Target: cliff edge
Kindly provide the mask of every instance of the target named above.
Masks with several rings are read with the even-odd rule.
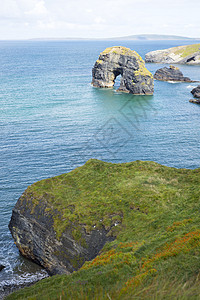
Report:
[[[95,199],[92,204],[88,199],[90,198],[90,192],[87,188],[89,182],[84,185],[87,179],[86,177],[81,178],[81,169],[84,175],[85,171],[92,180],[96,179],[91,177],[94,172],[95,162],[91,161],[81,168],[79,168],[67,174],[40,181],[28,187],[17,202],[13,210],[9,228],[16,244],[21,254],[25,257],[44,267],[50,275],[66,273],[70,273],[79,269],[85,262],[95,258],[106,242],[115,240],[116,223],[121,223],[121,212],[117,211],[108,216],[105,214],[103,218],[97,213],[99,205]]]
[[[200,219],[198,213],[200,209],[199,193],[200,177],[200,169],[191,170],[166,167],[153,162],[137,161],[128,163],[114,164],[90,159],[85,165],[74,170],[70,173],[40,181],[30,186],[18,201],[13,211],[10,228],[17,246],[24,255],[36,260],[48,269],[67,273],[82,267],[76,272],[54,276],[42,280],[33,286],[17,292],[8,296],[8,300],[41,299],[127,299],[136,299],[140,294],[139,299],[166,299],[166,293],[169,299],[174,299],[178,297],[182,299],[198,299],[200,292],[199,278],[200,232]],[[82,262],[95,256],[93,260]]]

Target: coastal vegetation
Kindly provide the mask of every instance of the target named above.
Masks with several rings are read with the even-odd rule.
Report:
[[[180,46],[174,47],[162,50],[158,50],[149,52],[145,55],[145,60],[146,62],[157,63],[168,63],[173,64],[177,63],[180,64],[199,65],[200,63],[200,44],[198,43],[199,44],[195,44]]]
[[[180,48],[174,51],[174,52],[176,55],[180,55],[183,59],[184,58],[194,53],[199,51],[200,47],[200,44],[191,44],[193,45],[181,46],[176,48]]]
[[[140,161],[118,164],[109,163],[93,159],[69,173],[37,182],[29,187],[20,200],[23,206],[23,196],[32,210],[33,216],[41,201],[47,202],[46,214],[52,214],[56,211],[53,226],[59,241],[66,228],[73,225],[73,236],[80,244],[84,242],[79,228],[83,226],[88,234],[97,229],[105,228],[113,240],[106,243],[99,253],[93,260],[85,262],[79,270],[69,275],[58,275],[42,280],[34,285],[18,291],[8,296],[7,299],[102,299],[199,299],[200,289],[199,281],[200,259],[200,221],[199,217],[200,203],[199,199],[200,169],[193,170],[172,168],[160,165],[154,162]]]

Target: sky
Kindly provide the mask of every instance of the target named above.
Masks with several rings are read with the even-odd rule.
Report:
[[[83,0],[0,0],[0,40],[15,39],[48,38],[63,38],[67,37],[84,38],[100,38],[117,37],[138,34],[163,34],[176,35],[200,38],[200,20],[199,16],[200,8],[200,0],[166,0],[168,1],[157,0]]]

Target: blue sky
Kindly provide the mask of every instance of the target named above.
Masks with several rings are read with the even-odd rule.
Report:
[[[200,8],[200,0],[169,0],[165,1],[153,0],[83,0],[4,0],[0,0],[0,39],[26,39],[31,38],[54,37],[59,38],[70,37],[100,38],[125,36],[127,35],[148,33],[178,35],[200,38],[200,20],[199,16]]]

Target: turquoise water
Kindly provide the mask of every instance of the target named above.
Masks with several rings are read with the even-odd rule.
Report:
[[[113,90],[96,89],[91,86],[91,70],[100,52],[109,46],[123,45],[137,51],[143,57],[148,51],[166,48],[193,42],[174,41],[134,42],[127,41],[69,42],[2,42],[0,44],[0,128],[1,132],[0,141],[0,264],[7,266],[0,274],[0,287],[6,284],[33,281],[46,275],[45,271],[21,257],[13,242],[12,238],[8,230],[8,225],[13,207],[20,196],[27,186],[38,180],[67,172],[84,163],[91,157],[113,162],[125,162],[137,160],[152,160],[168,166],[180,168],[195,168],[200,167],[200,106],[188,102],[192,97],[189,91],[198,84],[155,82],[155,91],[154,96],[136,96],[115,92],[119,83],[119,78]],[[180,66],[184,75],[196,80],[200,80],[200,66]],[[152,64],[147,64],[147,68],[153,73],[164,65]]]

